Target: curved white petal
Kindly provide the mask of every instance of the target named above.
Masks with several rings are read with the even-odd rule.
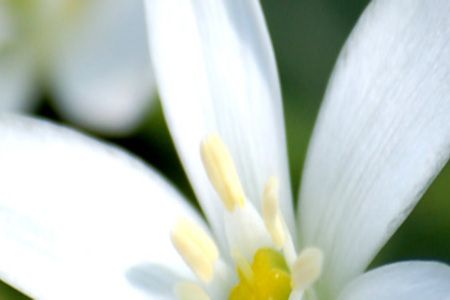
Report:
[[[149,27],[151,51],[153,62],[165,113],[174,140],[187,172],[208,218],[216,231],[221,235],[222,230],[220,214],[223,208],[206,176],[200,157],[199,150],[201,140],[211,133],[216,132],[220,134],[229,148],[234,159],[246,193],[250,200],[260,209],[264,185],[271,175],[277,176],[282,184],[281,189],[281,203],[283,212],[291,230],[294,230],[291,194],[287,164],[283,118],[279,86],[273,52],[259,2],[255,0],[245,1],[238,0],[226,1],[221,0],[205,1],[175,0],[146,0]]]
[[[421,300],[425,299],[442,300],[450,300],[450,268],[444,264],[433,262],[421,262],[411,261],[384,266],[364,274],[358,277],[347,286],[339,297],[338,300],[377,300],[381,299],[386,300]]]
[[[148,112],[150,104],[154,98],[154,78],[151,70],[146,39],[145,22],[142,1],[136,0],[97,0],[93,1],[80,1],[79,16],[73,16],[80,19],[73,26],[62,32],[63,36],[62,41],[54,40],[55,56],[48,59],[52,65],[52,80],[56,90],[57,108],[68,118],[79,125],[109,134],[122,134],[134,129]]]
[[[41,299],[168,299],[172,284],[181,276],[189,276],[189,272],[172,246],[169,233],[179,217],[189,217],[200,222],[198,215],[183,201],[182,197],[155,172],[136,159],[114,147],[104,145],[70,130],[44,122],[20,117],[0,116],[0,200],[0,278],[32,296]]]
[[[299,206],[301,232],[304,244],[318,246],[325,251],[325,266],[324,275],[319,285],[325,293],[335,294],[345,282],[364,270],[374,256],[407,216],[448,159],[450,151],[450,20],[448,16],[450,2],[443,0],[424,1],[418,0],[377,0],[370,5],[358,23],[341,54],[326,94],[325,100],[313,136],[305,168]]]

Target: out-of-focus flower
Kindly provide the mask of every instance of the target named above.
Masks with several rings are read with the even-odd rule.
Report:
[[[20,0],[1,0],[0,5],[0,110],[26,110],[32,107],[38,96],[40,86],[48,88],[56,109],[73,122],[81,126],[109,134],[118,134],[127,132],[134,128],[148,112],[150,103],[154,96],[154,80],[150,65],[146,41],[145,24],[142,0],[40,0],[36,1]]]
[[[31,119],[3,116],[0,120],[0,181],[5,183],[0,192],[0,278],[32,296],[43,299],[106,299],[276,299],[363,300],[434,299],[447,300],[450,293],[450,267],[440,263],[415,261],[393,264],[362,274],[374,256],[407,216],[450,156],[450,60],[448,3],[444,1],[377,0],[370,5],[358,23],[338,61],[314,132],[304,172],[297,223],[291,199],[280,94],[272,50],[258,1],[207,1],[147,0],[152,52],[166,116],[182,160],[210,226],[156,173],[121,151],[55,125]]]

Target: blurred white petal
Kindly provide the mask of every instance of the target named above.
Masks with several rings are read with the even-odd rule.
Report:
[[[432,262],[420,262],[412,261],[383,266],[358,277],[348,285],[338,299],[341,300],[381,300],[422,300],[426,299],[441,300],[450,300],[450,268],[444,264]]]
[[[41,121],[25,118],[0,116],[0,181],[2,185],[0,192],[0,278],[37,299],[170,299],[171,282],[189,273],[181,259],[172,246],[169,233],[179,216],[186,216],[201,222],[197,214],[183,201],[182,197],[155,172],[136,159],[116,148],[102,144],[75,132]]]
[[[281,98],[273,52],[259,2],[255,0],[245,1],[238,0],[226,1],[221,0],[205,1],[175,0],[146,0],[151,52],[166,118],[185,168],[208,218],[218,236],[224,236],[221,216],[223,208],[206,176],[199,154],[199,146],[202,139],[213,131],[219,133],[230,150],[234,159],[246,193],[250,200],[260,209],[264,185],[271,175],[277,176],[281,184],[281,203],[283,212],[292,231],[294,230],[291,194],[288,172]]]
[[[64,36],[61,41],[55,40],[55,56],[50,59],[53,69],[51,74],[56,94],[57,108],[68,118],[79,125],[109,134],[119,134],[128,132],[136,127],[148,113],[151,103],[154,99],[154,80],[150,65],[147,46],[143,3],[138,0],[119,0],[115,1],[101,0],[88,2],[82,9],[80,18],[73,27],[63,32]]]
[[[326,95],[309,150],[300,197],[300,227],[304,245],[316,245],[325,251],[325,267],[323,277],[319,283],[319,289],[327,295],[334,294],[350,279],[365,269],[374,256],[404,220],[448,160],[450,149],[450,36],[450,2],[443,0],[424,1],[418,0],[379,0],[372,3],[359,21],[340,57]]]

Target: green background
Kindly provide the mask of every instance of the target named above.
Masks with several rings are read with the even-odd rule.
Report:
[[[262,2],[276,54],[283,91],[285,115],[292,183],[296,195],[299,187],[300,175],[307,146],[328,78],[341,47],[368,1],[362,0],[264,0]],[[391,262],[412,259],[433,259],[450,263],[450,168],[448,164],[411,215],[377,257],[371,267]],[[160,105],[156,104],[149,113],[148,118],[142,126],[130,136],[123,138],[113,138],[99,137],[120,145],[135,153],[160,170],[184,192],[194,202],[194,197],[176,155],[162,115]],[[35,113],[62,122],[53,111],[50,99],[43,94],[42,103]],[[0,282],[0,299],[27,299],[27,298]]]

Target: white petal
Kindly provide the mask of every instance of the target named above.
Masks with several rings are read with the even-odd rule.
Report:
[[[115,1],[97,0],[86,3],[81,13],[80,18],[74,27],[63,32],[64,37],[62,41],[55,39],[56,55],[49,61],[54,64],[52,78],[56,89],[57,107],[66,117],[80,125],[86,127],[109,134],[122,134],[134,129],[148,112],[149,106],[154,97],[154,78],[151,70],[146,39],[145,22],[142,2],[138,0],[119,0]]]
[[[450,268],[446,265],[434,262],[411,262],[398,263],[378,268],[363,275],[358,277],[348,285],[338,299],[341,300],[381,300],[421,300],[425,299],[442,300],[450,300]]]
[[[273,52],[259,2],[255,0],[246,1],[236,0],[229,1],[147,0],[147,12],[150,34],[151,53],[165,113],[174,140],[188,174],[208,218],[217,232],[223,233],[220,215],[223,208],[211,186],[202,165],[199,153],[200,142],[208,134],[216,132],[223,138],[234,159],[246,193],[249,198],[260,210],[264,185],[271,175],[277,176],[282,184],[281,189],[281,202],[284,215],[291,230],[294,230],[291,194],[288,172],[281,98]]]
[[[189,276],[189,272],[170,242],[170,231],[179,216],[185,216],[200,222],[197,214],[183,201],[182,197],[155,172],[136,159],[113,147],[104,145],[70,130],[40,121],[22,118],[2,116],[0,120],[0,181],[2,185],[0,193],[0,278],[34,297],[41,299],[166,299],[167,293],[171,293],[171,285],[181,276]]]
[[[361,18],[341,54],[325,98],[308,154],[300,199],[300,225],[304,244],[318,246],[325,251],[325,267],[323,279],[319,283],[323,292],[334,294],[348,280],[364,270],[374,256],[404,220],[448,160],[450,149],[450,21],[448,15],[450,5],[448,1],[379,0],[372,3]]]

